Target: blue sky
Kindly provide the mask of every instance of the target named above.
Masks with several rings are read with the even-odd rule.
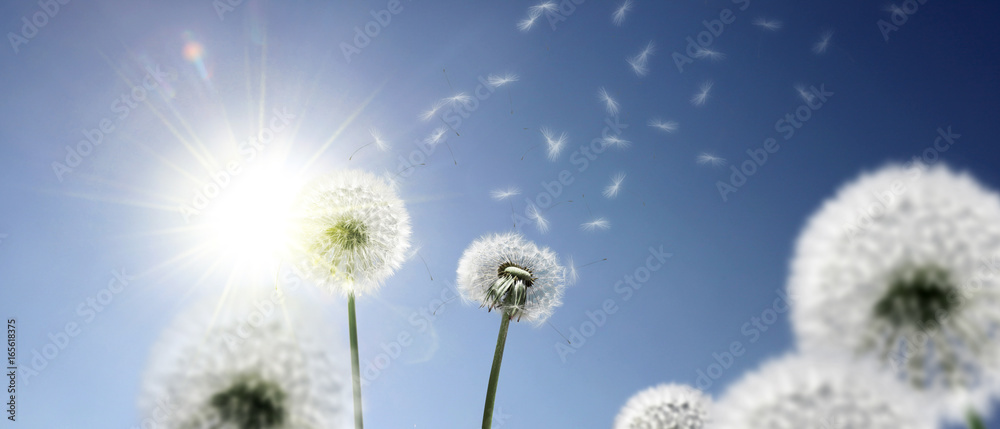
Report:
[[[21,427],[132,427],[141,421],[135,405],[150,348],[173,317],[196,302],[219,299],[230,277],[248,295],[270,291],[274,272],[258,262],[265,234],[242,219],[267,208],[267,200],[244,213],[218,208],[267,184],[294,182],[337,169],[360,168],[396,177],[413,220],[413,241],[420,249],[375,297],[358,300],[362,363],[372,360],[403,331],[415,338],[364,391],[368,427],[466,427],[478,423],[499,322],[494,314],[452,300],[428,317],[453,287],[457,261],[468,244],[482,234],[511,229],[511,207],[523,217],[528,198],[540,205],[570,200],[542,211],[552,226],[546,234],[522,219],[517,228],[529,238],[583,264],[608,258],[585,268],[549,322],[566,336],[578,332],[607,301],[616,311],[567,353],[559,354],[560,334],[548,326],[513,325],[509,334],[497,402],[507,427],[609,427],[620,406],[637,390],[661,382],[691,382],[736,340],[747,350],[706,389],[715,396],[744,372],[795,347],[786,312],[758,336],[747,335],[744,325],[767,311],[784,287],[793,242],[805,220],[843,181],[890,161],[906,161],[933,146],[939,128],[961,135],[940,159],[999,189],[996,111],[1000,97],[1000,37],[995,22],[1000,6],[986,1],[927,1],[885,38],[877,22],[890,21],[889,2],[745,1],[637,1],[621,27],[612,23],[612,2],[584,1],[552,25],[544,15],[527,33],[516,28],[534,2],[401,1],[392,14],[389,1],[280,3],[250,0],[218,11],[209,0],[164,3],[69,0],[32,32],[23,22],[43,10],[37,2],[4,2],[0,29],[27,39],[4,46],[0,58],[2,103],[0,118],[0,195],[6,208],[0,218],[0,269],[5,277],[0,316],[17,317],[21,365],[73,322],[80,332],[21,389],[18,408]],[[673,58],[727,8],[734,16],[708,47],[726,55],[721,60],[696,59],[679,70]],[[300,289],[330,320],[320,330],[327,339],[347,345],[344,300]],[[770,137],[779,145],[735,193],[720,194],[718,182],[731,183],[730,165],[742,165]],[[242,168],[198,214],[183,211],[230,161]],[[615,286],[645,265],[651,248],[671,254],[640,288]],[[569,135],[567,146],[554,162],[539,147],[542,126]],[[476,98],[459,112],[447,106],[436,120],[419,118],[438,101],[462,92]],[[645,77],[636,76],[625,61],[653,40],[656,48]],[[628,148],[585,153],[607,128],[633,144]],[[825,90],[822,106],[807,108],[795,85]],[[481,81],[502,72],[518,74],[520,80],[490,92]],[[276,126],[274,140],[258,148],[242,144],[262,127]],[[620,196],[611,200],[600,194],[616,172],[627,173]],[[621,105],[619,116],[610,118],[596,94],[603,86]],[[791,136],[777,122],[798,110],[809,116]],[[426,153],[419,142],[447,123],[446,141]],[[359,147],[369,141],[373,126],[393,145],[388,151]],[[491,200],[490,191],[511,185],[523,191],[510,202]],[[609,231],[583,232],[579,226],[599,215],[611,221]],[[105,292],[116,269],[133,278],[116,293]],[[707,80],[713,83],[707,103],[695,107],[690,99]],[[653,117],[678,122],[675,134],[646,126]],[[225,225],[234,226],[235,247],[214,245]],[[78,309],[101,294],[112,302],[91,314]],[[771,33],[751,23],[759,17],[778,20],[783,27]],[[726,167],[695,162],[703,152],[727,159]],[[825,32],[833,32],[825,53],[812,50]],[[374,37],[354,39],[368,24]],[[66,146],[89,152],[76,160]],[[99,145],[78,145],[89,134]],[[265,195],[293,194],[289,186]]]

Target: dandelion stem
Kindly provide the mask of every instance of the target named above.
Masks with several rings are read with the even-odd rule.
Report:
[[[353,159],[353,156],[357,154],[360,150],[376,142],[370,142],[360,147],[351,154],[349,158],[349,161]]]
[[[496,348],[489,380],[482,425],[483,429],[487,429],[491,428],[492,422],[492,417],[501,364],[509,325],[512,316],[505,310],[501,315],[501,324],[498,336]]]
[[[352,290],[348,296],[348,307],[350,342],[351,352],[352,374],[353,397],[355,429],[363,429],[361,385],[360,368],[358,349],[357,329],[355,303],[355,296]]]
[[[967,413],[967,420],[969,429],[987,429],[981,418],[974,410],[970,409]]]

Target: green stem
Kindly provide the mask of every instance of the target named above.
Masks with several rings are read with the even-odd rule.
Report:
[[[967,420],[969,429],[987,429],[981,418],[974,410],[970,409],[967,413]]]
[[[492,418],[499,375],[507,334],[511,316],[505,311],[501,311],[502,320],[498,336],[496,348],[489,380],[482,425],[483,429],[487,429],[491,428],[492,422]]]
[[[349,325],[351,353],[352,373],[353,397],[355,424],[356,429],[363,429],[361,385],[360,368],[358,348],[357,329],[355,303],[355,297],[353,291],[348,295],[348,307]]]

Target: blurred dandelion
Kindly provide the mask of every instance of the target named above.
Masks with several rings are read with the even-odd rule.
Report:
[[[613,13],[612,17],[614,25],[618,26],[622,26],[625,20],[627,14],[633,7],[633,0],[624,0]]]
[[[606,230],[610,228],[610,222],[606,219],[602,217],[598,217],[588,222],[581,224],[581,229],[589,232],[599,230]]]
[[[814,44],[812,49],[815,54],[821,54],[825,52],[828,48],[831,41],[833,35],[833,31],[826,31],[821,34],[819,41]]]
[[[794,87],[796,91],[803,100],[807,103],[811,103],[816,96],[810,92],[804,85],[800,84],[796,84]]]
[[[541,130],[547,146],[548,159],[551,161],[555,161],[565,146],[568,139],[567,133],[563,132],[557,137],[551,129],[543,128]]]
[[[487,82],[491,87],[496,88],[507,86],[509,84],[515,82],[519,80],[519,76],[515,74],[507,73],[503,75],[490,74],[487,78]],[[509,87],[507,89],[509,104],[511,110],[511,114],[513,114],[512,100]]]
[[[697,156],[696,160],[699,165],[710,165],[716,167],[721,166],[726,164],[726,160],[709,153],[702,153]]]
[[[770,20],[762,17],[758,17],[753,23],[753,25],[757,26],[764,30],[769,31],[777,31],[783,27],[783,22],[776,20]]]
[[[347,296],[353,373],[355,419],[357,428],[363,427],[355,307],[355,295],[374,293],[389,276],[401,266],[406,256],[411,232],[409,216],[402,201],[397,196],[392,186],[373,174],[357,170],[349,170],[330,175],[314,182],[300,197],[293,230],[295,244],[291,250],[299,272],[319,285]]]
[[[609,135],[601,138],[601,142],[604,147],[613,147],[619,149],[623,149],[628,148],[631,144],[631,142],[623,139],[615,135]]]
[[[482,428],[487,429],[491,428],[496,392],[507,333],[510,321],[523,318],[538,325],[542,325],[561,303],[566,284],[566,269],[559,265],[557,254],[547,248],[540,248],[516,233],[486,235],[476,240],[465,250],[458,264],[457,275],[458,288],[464,300],[478,303],[489,310],[497,309],[501,314],[501,323],[487,391]]]
[[[609,115],[614,116],[618,115],[619,109],[619,103],[611,97],[604,87],[601,87],[598,94],[599,98],[605,105],[606,110]]]
[[[611,184],[607,185],[603,191],[603,195],[607,198],[611,199],[616,198],[620,191],[625,178],[626,174],[620,171],[611,177]]]
[[[533,205],[528,206],[528,217],[535,222],[536,226],[540,233],[547,233],[550,227],[549,222],[539,210]]]
[[[795,355],[788,355],[766,363],[756,372],[749,373],[729,387],[714,409],[717,427],[732,429],[757,429],[761,428],[790,429],[827,427],[877,429],[932,429],[935,425],[914,396],[905,392],[897,382],[872,369],[850,364],[848,358],[823,360]]]
[[[293,301],[285,301],[283,306],[292,308],[295,318],[270,313],[248,326],[245,316],[258,311],[248,302],[236,305],[234,310],[218,315],[216,304],[198,306],[177,318],[154,345],[139,401],[142,412],[156,422],[156,427],[167,429],[216,428],[295,428],[309,427],[342,428],[347,406],[347,380],[341,377],[343,366],[333,357],[339,355],[314,341],[305,329],[311,326],[301,320],[301,308]],[[165,417],[160,405],[165,402],[172,405]]]
[[[501,201],[506,200],[521,193],[520,189],[513,186],[508,186],[510,187],[499,189],[493,190],[491,193],[491,197],[497,201]]]
[[[714,83],[710,80],[701,84],[699,90],[696,94],[691,97],[691,103],[696,106],[701,106],[705,105],[709,97],[712,88]]]
[[[669,133],[675,132],[679,128],[679,124],[675,121],[663,121],[659,119],[651,119],[648,123],[649,126],[663,131]]]
[[[641,52],[627,59],[627,61],[634,73],[639,76],[644,76],[649,72],[648,65],[649,57],[655,53],[655,45],[653,41],[649,41]]]
[[[720,60],[725,58],[725,54],[719,51],[714,50],[706,47],[699,47],[695,52],[694,57],[701,59],[707,59],[715,61]]]
[[[999,393],[1000,343],[995,340],[1000,327],[1000,279],[993,275],[1000,253],[1000,194],[984,188],[969,174],[954,172],[944,165],[928,166],[918,162],[907,166],[891,164],[846,184],[813,215],[798,238],[788,286],[790,295],[797,297],[791,319],[804,350],[848,350],[880,363],[943,406],[944,417],[959,421],[970,411],[984,413],[989,412],[988,396]]]
[[[642,390],[629,399],[616,416],[613,429],[707,429],[710,423],[712,403],[711,398],[691,386],[676,384],[659,385]]]

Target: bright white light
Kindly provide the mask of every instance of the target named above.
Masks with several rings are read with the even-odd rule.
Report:
[[[212,203],[206,215],[204,227],[213,248],[219,256],[228,259],[233,258],[239,265],[263,267],[277,263],[287,243],[290,209],[300,187],[287,173],[273,169],[244,170],[240,175],[233,177],[231,182]]]

